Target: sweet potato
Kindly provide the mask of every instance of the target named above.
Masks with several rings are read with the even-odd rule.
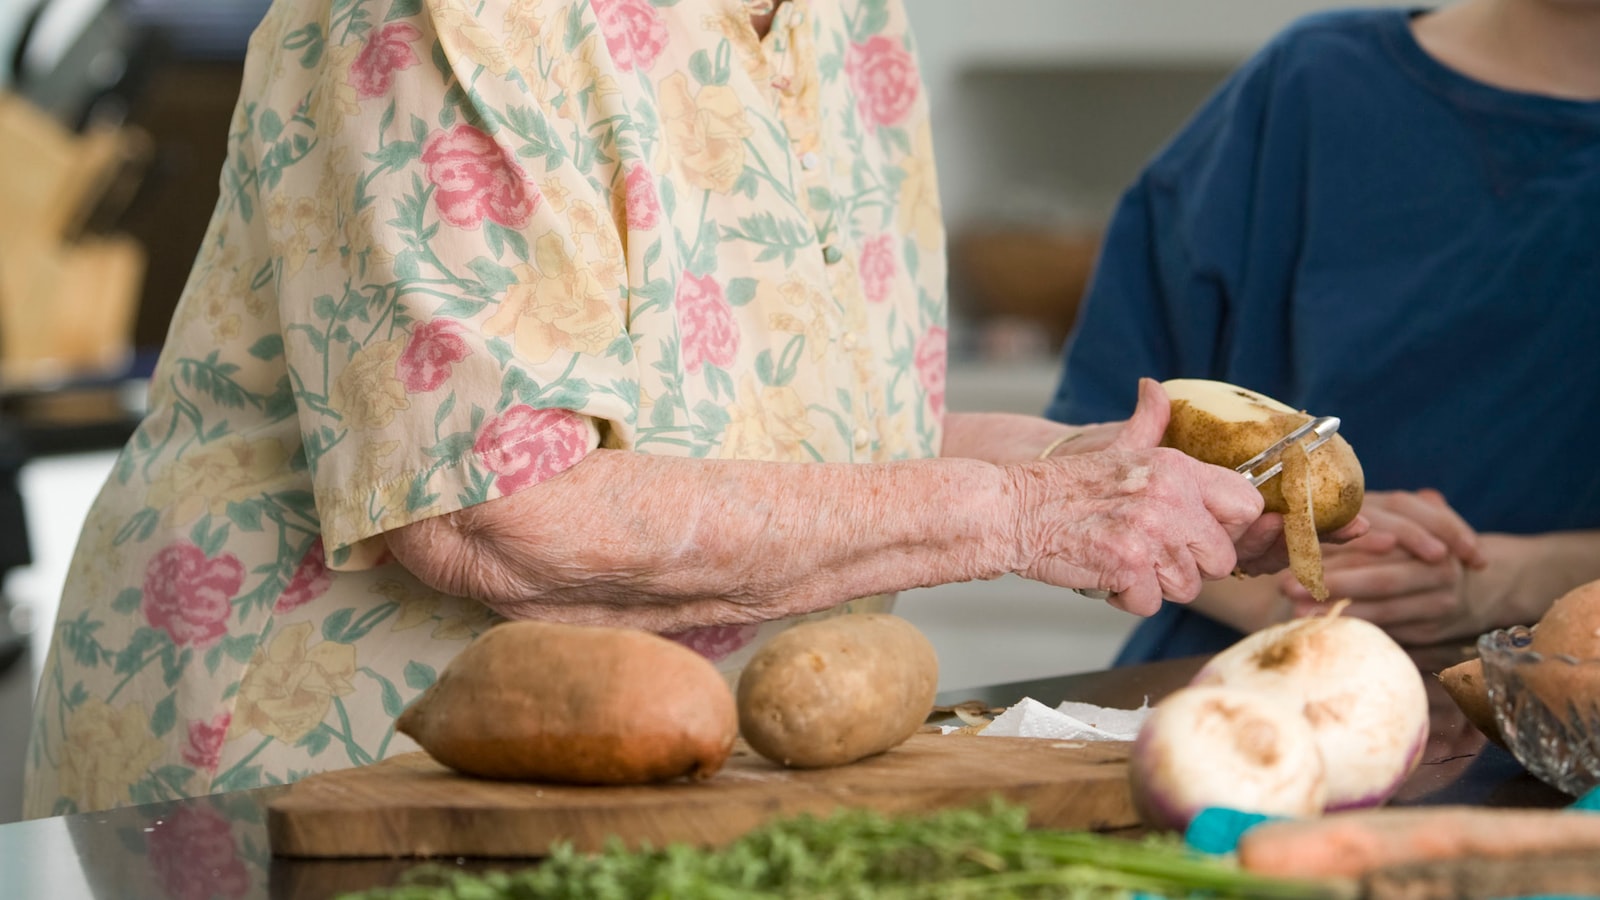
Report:
[[[1491,740],[1504,748],[1505,743],[1493,714],[1483,673],[1482,660],[1474,658],[1442,670],[1438,676],[1446,692],[1460,709],[1470,723]]]
[[[1510,860],[1532,856],[1584,853],[1600,855],[1600,816],[1556,810],[1499,809],[1459,806],[1441,806],[1424,808],[1382,809],[1333,814],[1320,819],[1275,821],[1260,825],[1244,833],[1237,850],[1243,868],[1261,874],[1289,877],[1355,877],[1389,867],[1467,859]]]
[[[799,625],[778,635],[752,658],[741,677],[737,698],[741,733],[752,748],[765,757],[788,767],[815,768],[841,765],[885,751],[903,742],[920,727],[931,709],[938,682],[938,662],[931,644],[910,622],[889,614],[851,614]]]
[[[1565,655],[1581,660],[1600,657],[1600,579],[1575,588],[1556,600],[1541,618],[1533,632],[1530,649],[1546,655]]]
[[[479,637],[445,667],[438,679],[400,717],[396,726],[438,761],[461,772],[491,778],[594,784],[634,784],[684,777],[708,778],[727,760],[737,735],[737,717],[732,692],[723,676],[702,656],[673,641],[640,630],[520,621],[498,625]]]

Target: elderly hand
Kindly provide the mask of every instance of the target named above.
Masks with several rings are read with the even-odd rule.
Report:
[[[1141,380],[1139,406],[1127,422],[1093,428],[1084,440],[1067,441],[1063,454],[1015,468],[1019,515],[1018,545],[1024,557],[1017,569],[1027,577],[1066,587],[1107,589],[1112,605],[1140,615],[1153,614],[1164,596],[1184,603],[1197,595],[1203,580],[1226,577],[1239,561],[1234,542],[1255,533],[1263,502],[1258,491],[1233,471],[1199,462],[1175,450],[1158,448],[1171,409],[1165,393],[1155,381]]]
[[[1085,426],[1052,449],[1050,459],[1088,458],[1102,450],[1150,449],[1158,447],[1170,416],[1170,401],[1157,381],[1141,378],[1138,405],[1132,417],[1125,421]],[[1260,502],[1255,503],[1256,514],[1243,524],[1215,519],[1229,532],[1238,569],[1247,574],[1266,574],[1285,570],[1288,561],[1281,514],[1260,514]],[[1260,494],[1236,473],[1224,468],[1196,463],[1204,474],[1196,476],[1209,492],[1221,492],[1231,497],[1243,497],[1246,490]],[[1351,541],[1367,533],[1369,523],[1363,515],[1322,540],[1334,544]],[[1153,614],[1159,603],[1145,603],[1142,593],[1130,603],[1128,596],[1111,597],[1112,605],[1145,615]],[[1192,600],[1198,591],[1198,581],[1190,592],[1187,579],[1166,579],[1184,585],[1184,590],[1168,593],[1166,598],[1181,602]],[[1222,575],[1206,573],[1203,578],[1218,578]],[[1084,582],[1072,586],[1086,588],[1091,584]]]

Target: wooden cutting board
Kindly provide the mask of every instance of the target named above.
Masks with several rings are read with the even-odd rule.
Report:
[[[816,770],[788,770],[770,763],[740,744],[719,774],[706,781],[620,787],[567,786],[485,780],[455,774],[419,751],[365,767],[322,773],[300,781],[267,808],[270,839],[275,855],[310,857],[390,857],[407,856],[536,857],[563,840],[584,851],[598,850],[613,836],[631,847],[682,842],[705,846],[725,845],[772,818],[803,813],[826,814],[844,806],[892,813],[914,813],[986,803],[993,795],[1028,806],[1032,826],[1103,830],[1138,824],[1127,781],[1127,744],[921,733],[889,752],[847,766]]]

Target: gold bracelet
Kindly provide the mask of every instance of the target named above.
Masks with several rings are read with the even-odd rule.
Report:
[[[1047,445],[1037,458],[1037,460],[1044,460],[1049,458],[1055,451],[1068,442],[1082,435],[1083,431],[1073,431],[1069,433],[1057,438]]]

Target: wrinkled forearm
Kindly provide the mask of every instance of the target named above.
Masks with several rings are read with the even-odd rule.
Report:
[[[702,625],[746,623],[820,610],[857,597],[949,582],[993,578],[1015,569],[1015,517],[1006,474],[996,466],[969,460],[935,460],[869,465],[690,460],[598,449],[565,473],[516,494],[397,529],[386,536],[398,562],[436,589],[481,600],[506,616],[670,630]]]
[[[1032,461],[1054,440],[1077,429],[1041,417],[1006,413],[949,413],[945,419],[945,432],[941,453],[942,457],[978,459],[998,464]]]
[[[1479,611],[1488,624],[1486,630],[1518,624],[1533,625],[1555,600],[1574,587],[1600,578],[1600,530],[1556,532],[1537,535],[1484,534],[1480,537],[1489,563],[1482,571],[1469,571],[1465,577],[1464,589],[1468,607]]]

